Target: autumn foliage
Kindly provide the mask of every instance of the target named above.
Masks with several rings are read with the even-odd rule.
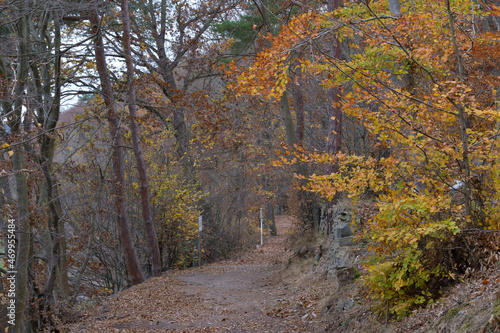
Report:
[[[240,1],[68,1],[15,0],[0,4],[1,36],[5,50],[0,56],[0,226],[15,218],[19,254],[15,263],[18,293],[16,330],[55,330],[66,303],[77,309],[81,298],[106,296],[169,269],[183,268],[198,255],[203,263],[228,257],[230,253],[259,244],[261,208],[266,233],[275,234],[275,214],[296,216],[301,237],[320,229],[331,230],[333,206],[344,199],[353,207],[374,206],[369,222],[357,226],[357,243],[369,253],[361,279],[379,309],[400,318],[436,300],[445,285],[459,281],[461,274],[482,266],[475,247],[500,229],[499,107],[500,9],[497,0],[290,1],[286,0]],[[204,217],[199,252],[197,220]],[[0,277],[6,277],[5,261],[0,267]]]
[[[270,47],[260,53],[254,63],[243,71],[238,78],[239,90],[271,99],[280,97],[290,83],[290,71],[295,70],[314,76],[326,87],[342,87],[341,106],[343,113],[368,130],[373,144],[387,152],[386,156],[370,154],[354,155],[341,152],[333,156],[301,150],[289,156],[281,156],[274,164],[278,166],[297,163],[337,165],[337,172],[303,177],[309,181],[306,188],[331,200],[339,193],[345,194],[355,202],[368,192],[374,193],[379,211],[366,228],[363,238],[374,255],[364,264],[368,273],[362,279],[383,310],[386,305],[399,317],[405,316],[411,309],[433,302],[443,282],[456,279],[457,263],[445,263],[447,255],[437,249],[448,248],[451,241],[465,229],[472,228],[499,230],[499,210],[496,196],[498,192],[498,127],[497,88],[500,82],[495,67],[500,53],[498,33],[489,31],[488,20],[499,8],[488,6],[488,10],[469,1],[408,1],[402,8],[404,15],[392,16],[385,1],[373,1],[369,5],[364,3],[346,5],[333,13],[321,14],[311,11],[295,17],[276,37],[268,35]],[[342,59],[331,58],[325,48],[325,36],[334,34],[344,46]],[[295,56],[300,48],[306,54],[302,59]]]

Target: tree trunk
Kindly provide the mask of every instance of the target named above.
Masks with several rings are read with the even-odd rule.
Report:
[[[30,248],[31,231],[29,201],[28,187],[25,167],[24,152],[23,145],[19,145],[13,149],[14,153],[12,157],[13,169],[15,173],[15,179],[17,196],[18,218],[19,230],[18,237],[16,266],[17,274],[16,316],[15,320],[15,324],[12,328],[12,332],[21,333],[26,322],[25,317],[25,311],[28,298],[28,267]],[[22,109],[24,96],[25,84],[28,73],[28,47],[29,35],[27,21],[27,14],[29,10],[29,5],[27,1],[24,1],[23,12],[18,24],[19,48],[17,73],[15,91],[14,109],[9,120],[9,125],[12,134],[16,139],[21,140],[21,133]]]
[[[127,98],[131,121],[131,134],[134,152],[139,176],[140,186],[140,192],[143,218],[151,252],[152,262],[152,275],[156,277],[161,275],[161,262],[158,241],[155,227],[152,216],[149,196],[149,187],[146,170],[146,166],[144,161],[139,138],[139,132],[136,120],[137,114],[136,95],[134,81],[134,67],[131,54],[130,16],[128,5],[128,0],[122,0],[123,39],[123,45],[127,70]]]
[[[472,192],[471,175],[467,128],[467,122],[464,107],[460,104],[458,107],[458,121],[460,129],[462,148],[462,163],[464,171],[464,183],[463,190],[465,202],[465,215],[467,220],[472,212]],[[457,60],[459,71],[460,84],[464,84],[464,73],[462,57],[456,40],[454,21],[450,6],[450,1],[446,0],[446,6],[449,20],[450,32],[453,45]],[[476,226],[467,222],[468,227],[474,227]]]
[[[283,116],[286,134],[288,144],[289,144],[290,148],[294,148],[292,147],[297,144],[297,140],[292,117],[289,104],[287,91],[285,89],[285,91],[281,97],[281,108]]]
[[[62,85],[61,78],[61,18],[58,14],[54,19],[54,25],[55,31],[54,36],[55,58],[55,95],[50,117],[51,123],[51,130],[54,130],[59,120],[61,97],[61,89]],[[57,232],[59,235],[59,248],[58,250],[59,256],[57,265],[59,290],[64,299],[69,295],[69,287],[67,266],[66,243],[64,221],[60,220],[57,226]],[[58,187],[57,185],[52,188],[54,199],[54,203],[56,212],[60,217],[62,214],[62,207]],[[51,154],[50,158],[51,168],[53,160],[55,144],[55,132],[52,132],[51,143]],[[57,184],[56,178],[51,169],[53,180]]]
[[[45,186],[50,217],[49,222],[49,228],[52,239],[50,255],[47,259],[49,264],[48,270],[49,276],[43,292],[50,305],[53,304],[51,295],[54,287],[57,282],[62,297],[65,298],[68,294],[69,290],[65,252],[64,226],[61,217],[61,205],[54,176],[52,170],[53,159],[55,146],[55,130],[59,117],[60,112],[61,82],[60,76],[61,68],[61,56],[60,51],[61,41],[60,18],[54,17],[54,47],[55,51],[54,74],[54,86],[55,92],[52,100],[50,98],[50,89],[43,100],[47,103],[51,100],[51,105],[45,105],[45,107],[40,107],[40,113],[39,118],[43,118],[43,127],[45,131],[40,140],[40,160],[41,168],[45,178],[46,186]],[[47,70],[42,72],[44,76],[45,88],[50,87],[50,72]]]
[[[5,253],[7,253],[8,236],[7,231],[7,227],[8,219],[12,218],[11,209],[10,205],[12,196],[11,193],[7,175],[0,175],[0,211],[2,212],[0,216],[0,232],[3,236],[0,240],[4,246],[2,250]],[[0,309],[0,325],[3,327],[7,327],[9,318],[7,316],[7,307],[3,305]],[[6,294],[4,287],[4,283],[0,283],[0,294]],[[3,153],[0,153],[0,164],[6,164]],[[0,275],[2,282],[6,275],[2,272]],[[3,132],[2,135],[6,135]]]
[[[274,206],[272,202],[268,201],[266,205],[266,218],[269,222],[270,234],[272,236],[277,236],[277,232],[275,220]]]
[[[174,136],[176,140],[176,153],[183,167],[185,173],[185,177],[189,182],[193,177],[193,163],[190,157],[189,139],[190,135],[185,119],[184,110],[182,103],[182,91],[179,89],[175,78],[174,71],[184,53],[180,54],[175,54],[175,60],[171,61],[165,46],[167,38],[167,29],[168,4],[166,0],[161,0],[160,9],[161,22],[159,22],[160,27],[157,26],[156,19],[152,20],[150,29],[155,31],[154,37],[157,49],[158,59],[156,60],[157,64],[157,68],[149,68],[150,72],[157,71],[162,78],[158,83],[164,95],[170,100],[173,114],[173,122]],[[148,1],[149,10],[154,11],[156,10],[153,5],[153,1]],[[180,45],[178,49],[183,49]]]
[[[328,154],[335,155],[341,151],[342,141],[343,116],[340,104],[341,98],[341,87],[338,86],[329,88],[327,93],[328,99],[327,105],[328,125],[328,138],[326,146],[326,151]],[[340,61],[342,56],[341,43],[338,38],[334,35],[330,45],[330,56],[333,62]],[[333,219],[333,208],[340,198],[340,194],[338,192],[328,204],[327,219],[328,223],[331,223]],[[340,0],[328,0],[328,11],[332,12],[339,8],[340,4]],[[338,165],[336,162],[335,164],[328,166],[326,172],[329,173],[334,173],[338,171]]]
[[[301,73],[297,70],[296,76],[297,82],[293,84],[293,92],[295,104],[297,123],[296,130],[298,138],[298,144],[303,145],[304,138],[305,124],[305,106],[303,88],[304,81]]]
[[[177,142],[176,148],[176,152],[181,163],[184,169],[185,174],[185,178],[190,181],[193,177],[193,163],[190,157],[190,149],[189,142],[190,134],[188,130],[186,125],[184,113],[184,107],[178,102],[173,106],[174,110],[173,118],[174,132],[174,136]]]
[[[90,18],[93,33],[96,37],[94,39],[95,53],[97,70],[100,78],[102,90],[101,92],[106,106],[108,110],[108,118],[110,133],[113,145],[113,155],[112,159],[113,163],[114,185],[114,193],[116,197],[116,203],[117,219],[121,243],[124,249],[126,263],[131,281],[134,285],[143,282],[143,277],[142,270],[138,260],[128,224],[127,212],[125,199],[124,184],[123,151],[122,136],[116,113],[112,88],[111,81],[109,76],[103,42],[100,27],[100,21],[96,2],[89,2],[92,7]]]
[[[401,9],[400,6],[400,1],[398,0],[389,0],[389,7],[392,15],[396,17],[398,17],[402,15]]]
[[[334,155],[341,151],[342,139],[342,126],[343,128],[342,116],[343,116],[340,105],[341,97],[341,87],[337,86],[328,89],[328,96],[327,113],[329,118],[328,121],[328,139],[326,149],[327,153]],[[341,47],[341,43],[337,37],[333,35],[330,47],[330,56],[333,61],[340,61],[342,56]],[[339,0],[328,0],[328,11],[334,11],[339,8],[340,2]],[[329,172],[335,172],[337,167],[332,165]]]

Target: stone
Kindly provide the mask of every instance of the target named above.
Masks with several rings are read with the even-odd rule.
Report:
[[[346,311],[352,309],[355,305],[355,303],[353,299],[346,299],[344,300],[339,300],[338,304],[337,305],[337,309],[340,311]]]
[[[351,237],[346,237],[340,238],[338,239],[339,245],[340,247],[344,247],[351,246],[354,244],[352,235]]]
[[[338,303],[336,302],[337,298],[334,296],[332,296],[323,301],[322,305],[320,307],[320,313],[323,315],[329,312],[330,312],[331,309],[334,308],[335,303]]]
[[[332,213],[332,222],[331,226],[332,230],[330,237],[328,265],[327,274],[328,279],[335,283],[339,287],[351,283],[355,277],[355,271],[352,267],[354,262],[354,257],[352,251],[352,246],[354,245],[353,238],[354,231],[350,226],[359,224],[359,218],[354,216],[354,213],[350,207],[340,204],[333,208]]]
[[[338,238],[349,237],[353,235],[353,233],[350,227],[350,223],[341,223],[341,224],[337,226],[337,232],[336,237]]]
[[[337,269],[336,273],[338,282],[340,287],[342,287],[351,283],[355,280],[356,276],[356,271],[353,267],[350,267],[342,269]]]
[[[337,246],[332,248],[330,253],[328,269],[329,271],[334,269],[351,267],[352,263],[352,259],[348,251],[342,249]]]

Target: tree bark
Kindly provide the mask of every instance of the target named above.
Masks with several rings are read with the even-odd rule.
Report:
[[[28,267],[30,248],[31,229],[28,186],[25,168],[24,151],[22,144],[14,148],[14,153],[12,157],[13,168],[15,173],[15,179],[17,196],[18,220],[20,227],[18,239],[18,253],[16,261],[17,279],[16,315],[15,324],[12,328],[12,332],[21,333],[26,322],[25,317],[25,311],[28,298]],[[27,14],[29,10],[29,2],[25,0],[21,10],[21,17],[18,24],[19,48],[17,74],[16,79],[14,109],[11,117],[9,117],[9,125],[12,135],[18,139],[21,139],[22,108],[23,104],[25,85],[28,73],[28,47],[29,35],[27,21]]]
[[[341,87],[337,86],[328,89],[328,98],[327,113],[329,118],[328,121],[328,139],[326,147],[327,153],[334,155],[341,151],[342,139],[342,129],[343,125],[342,120],[343,120],[342,115],[343,116],[340,105],[341,97]],[[342,56],[341,47],[341,43],[337,37],[333,35],[330,47],[330,56],[333,61],[340,61]],[[328,0],[328,11],[334,11],[340,7],[340,0]],[[337,167],[331,166],[330,172],[335,172]]]
[[[465,202],[465,213],[466,219],[472,214],[472,194],[471,173],[469,151],[468,143],[467,124],[464,107],[462,105],[458,105],[458,119],[460,130],[462,149],[462,161],[464,172],[464,183],[463,190]],[[446,7],[448,15],[450,28],[450,33],[456,56],[459,70],[459,75],[460,83],[464,84],[464,73],[462,57],[456,39],[454,21],[450,6],[450,0],[445,0]],[[473,227],[474,225],[469,222],[467,222],[468,227]]]
[[[305,124],[305,106],[303,88],[304,81],[299,69],[296,74],[297,82],[293,84],[293,92],[295,104],[297,123],[296,130],[298,138],[298,144],[303,145],[304,138]]]
[[[92,6],[91,11],[90,19],[92,27],[92,31],[95,36],[94,41],[96,64],[101,83],[101,93],[108,111],[107,119],[108,118],[110,133],[113,144],[113,158],[114,190],[116,198],[116,203],[117,219],[121,243],[124,249],[126,263],[131,281],[134,285],[143,282],[143,277],[142,270],[138,260],[128,223],[124,189],[123,147],[121,130],[117,118],[111,82],[108,71],[101,30],[97,4],[94,0],[88,3]]]
[[[136,120],[137,114],[136,95],[134,81],[134,67],[131,54],[130,14],[128,7],[128,0],[122,0],[123,39],[123,46],[127,70],[127,98],[131,122],[131,134],[134,152],[139,176],[140,186],[140,192],[143,218],[151,252],[152,262],[152,275],[156,277],[161,275],[161,260],[157,236],[155,227],[151,212],[149,196],[149,186],[146,169],[139,138],[139,131]]]
[[[50,255],[48,258],[49,268],[48,266],[49,276],[47,282],[43,290],[45,296],[49,303],[53,303],[51,295],[56,282],[59,286],[59,291],[64,299],[69,291],[65,251],[64,226],[61,217],[61,205],[52,168],[55,145],[55,130],[59,117],[60,112],[61,84],[60,74],[61,70],[61,56],[60,52],[61,40],[61,19],[58,17],[54,17],[54,49],[55,53],[54,70],[54,97],[50,99],[50,89],[46,89],[51,87],[50,70],[42,70],[44,77],[46,96],[39,98],[46,103],[40,106],[40,113],[38,117],[43,121],[43,127],[45,131],[41,137],[40,142],[40,165],[45,178],[46,185],[45,187],[50,217],[49,222],[50,235],[52,239]]]
[[[266,204],[266,217],[269,222],[270,234],[272,236],[277,236],[277,232],[275,220],[274,206],[272,202],[268,201]]]
[[[340,104],[342,91],[340,86],[328,88],[328,96],[327,113],[329,118],[328,121],[328,139],[326,147],[326,152],[333,155],[341,151],[342,142],[343,115]],[[330,47],[330,56],[333,61],[339,61],[342,57],[341,43],[337,37],[333,35]],[[328,11],[334,11],[340,7],[340,0],[328,0]],[[336,172],[338,167],[336,164],[329,167],[328,172]]]
[[[281,108],[283,116],[286,134],[288,144],[289,144],[290,148],[294,148],[292,147],[297,144],[297,140],[292,117],[289,104],[287,90],[285,90],[285,91],[281,97]]]
[[[342,143],[343,113],[340,106],[342,89],[338,86],[328,88],[327,95],[328,99],[327,103],[328,129],[326,151],[328,154],[335,155],[341,151]],[[339,39],[333,34],[330,46],[330,52],[331,62],[340,61],[342,56],[342,45]],[[333,206],[338,203],[340,196],[338,192],[329,203],[327,201],[327,220],[330,224],[333,220]],[[328,0],[328,11],[332,12],[336,10],[340,7],[340,0]],[[337,172],[339,167],[337,163],[327,166],[326,173],[333,173]]]
[[[52,168],[55,144],[55,134],[54,130],[59,120],[61,100],[61,90],[62,86],[61,75],[61,60],[62,56],[61,51],[61,27],[62,19],[59,14],[54,19],[54,25],[55,31],[54,36],[55,58],[55,90],[54,101],[51,109],[51,113],[50,117],[52,134],[51,139],[51,151],[50,162],[52,178],[56,184],[57,183],[56,177]],[[69,295],[69,287],[67,266],[66,243],[64,222],[60,218],[57,225],[57,231],[59,235],[59,248],[58,250],[59,256],[57,265],[59,290],[61,294],[64,298]],[[54,207],[59,217],[62,215],[62,207],[58,187],[57,185],[52,188],[53,193]]]
[[[392,15],[396,17],[402,16],[402,14],[400,6],[400,1],[398,0],[389,0],[389,7]]]

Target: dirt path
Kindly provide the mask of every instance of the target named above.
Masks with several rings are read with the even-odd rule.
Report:
[[[292,226],[291,218],[281,215],[277,220],[278,237],[268,237],[263,248],[245,252],[229,260],[202,267],[169,274],[149,280],[117,295],[95,313],[72,328],[72,332],[150,332],[154,331],[173,332],[311,332],[298,311],[296,316],[287,316],[283,319],[276,315],[276,306],[292,292],[282,284],[276,274],[282,263],[289,254],[285,251],[289,231]]]

